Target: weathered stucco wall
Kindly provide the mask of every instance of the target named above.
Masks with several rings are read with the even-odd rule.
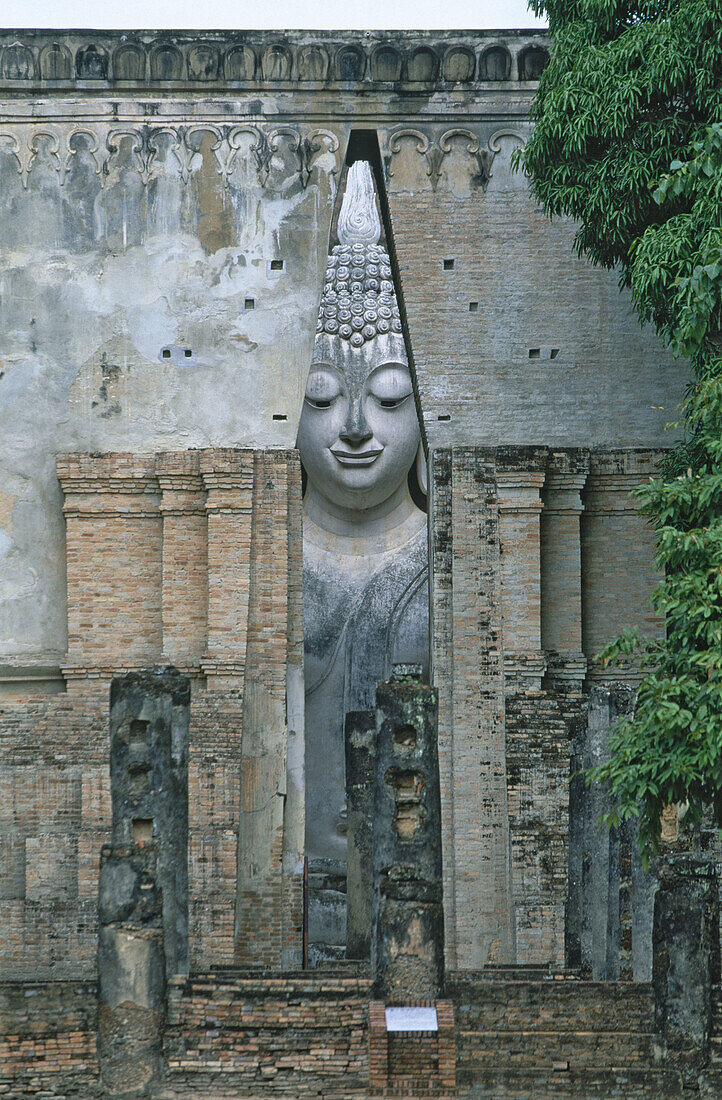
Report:
[[[380,34],[150,34],[2,32],[0,47],[0,687],[34,675],[43,689],[61,686],[57,671],[66,648],[63,526],[54,455],[70,451],[144,452],[210,446],[293,446],[308,365],[336,185],[351,128],[378,132],[425,424],[430,445],[528,443],[567,446],[661,446],[685,377],[649,331],[643,334],[617,291],[615,275],[596,271],[572,255],[570,227],[547,223],[530,198],[524,178],[510,172],[510,154],[526,133],[528,110],[548,42],[534,32]]]
[[[184,138],[176,128],[95,125],[91,127],[57,122],[14,130],[0,142],[0,329],[1,333],[0,418],[2,496],[0,500],[0,658],[52,664],[66,651],[62,507],[55,469],[56,454],[67,451],[153,451],[206,446],[293,446],[312,346],[339,156],[339,139],[333,132],[299,128],[219,127],[202,121]],[[11,145],[14,137],[28,150],[29,173],[24,178]],[[294,147],[303,140],[313,143],[303,174],[298,171]],[[254,143],[261,144],[269,159],[259,166]]]

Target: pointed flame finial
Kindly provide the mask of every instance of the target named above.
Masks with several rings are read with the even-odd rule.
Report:
[[[381,235],[381,225],[376,205],[374,183],[371,165],[366,161],[356,161],[351,166],[348,173],[347,182],[338,223],[338,235],[341,245],[366,244],[377,244]]]

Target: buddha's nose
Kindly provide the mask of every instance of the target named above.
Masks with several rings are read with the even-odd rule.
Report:
[[[339,435],[341,439],[357,446],[372,437],[373,433],[366,420],[363,411],[362,400],[359,398],[351,400],[344,426]]]

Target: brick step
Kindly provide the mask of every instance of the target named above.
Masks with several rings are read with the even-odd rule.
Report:
[[[619,1012],[614,1014],[594,1013],[580,1013],[576,1016],[547,1010],[539,1013],[531,1007],[527,1013],[522,1009],[491,1011],[484,1009],[468,1012],[464,1006],[456,1006],[456,1025],[466,1031],[484,1032],[488,1031],[512,1033],[516,1031],[522,1031],[530,1033],[539,1032],[577,1033],[582,1032],[606,1034],[625,1033],[650,1034],[653,1030],[653,1013]]]
[[[4,1067],[0,1067],[0,1097],[4,1100],[27,1100],[31,1097],[38,1097],[46,1100],[104,1100],[107,1096],[107,1090],[101,1085],[97,1074],[82,1073],[76,1074],[71,1073],[45,1072],[36,1070],[14,1074],[11,1080],[5,1077],[2,1071]]]
[[[357,1027],[346,1025],[335,1028],[300,1028],[280,1025],[273,1030],[217,1031],[203,1034],[174,1031],[166,1033],[164,1047],[168,1057],[175,1062],[184,1061],[198,1063],[219,1058],[237,1065],[254,1064],[270,1057],[283,1063],[284,1059],[316,1055],[322,1050],[328,1059],[347,1054],[350,1047],[366,1050],[365,1031],[360,1020]]]
[[[411,1078],[395,1080],[384,1088],[382,1095],[383,1100],[425,1100],[425,1098],[435,1098],[446,1097],[450,1094],[442,1089],[441,1084],[437,1081],[422,1081]],[[374,1096],[377,1094],[366,1094]]]
[[[296,1100],[370,1100],[367,1083],[344,1078],[341,1083],[329,1085],[327,1080],[320,1081],[308,1074],[309,1080],[294,1080],[291,1088],[287,1079],[252,1082],[235,1074],[224,1072],[189,1073],[184,1076],[176,1075],[166,1081],[153,1095],[156,1100],[238,1100],[267,1100],[271,1097],[282,1097],[286,1100],[292,1097]]]
[[[616,1065],[647,1064],[651,1061],[651,1046],[652,1036],[633,1032],[602,1033],[581,1031],[577,1032],[542,1031],[465,1031],[457,1028],[457,1056],[459,1064],[469,1064],[494,1066],[500,1064],[534,1067],[551,1066],[558,1061],[568,1061],[573,1065],[581,1060],[585,1065],[604,1064]]]
[[[274,1006],[312,1001],[320,1006],[335,1002],[341,1005],[356,1001],[368,1001],[371,994],[371,980],[358,977],[305,972],[304,976],[279,977],[277,973],[268,978],[251,977],[209,976],[174,979],[169,983],[168,1002],[170,1020],[191,1019],[202,1011],[215,1016],[246,1010],[246,1006],[255,1006],[262,1012],[264,1004],[270,1012]]]
[[[651,1031],[653,1026],[653,997],[651,985],[644,983],[599,983],[563,980],[534,982],[465,982],[453,988],[457,1022],[464,1028],[511,1030],[522,1027],[526,1030],[595,1031]]]
[[[722,1067],[711,1065],[708,1069],[703,1078],[707,1092],[702,1094],[711,1097],[718,1097],[722,1096]]]
[[[583,1070],[549,1071],[545,1069],[513,1069],[457,1070],[457,1095],[464,1100],[568,1100],[645,1100],[649,1098],[669,1100],[684,1095],[680,1077],[675,1071],[666,1069],[589,1067]]]
[[[168,984],[175,988],[195,988],[199,986],[240,986],[244,988],[251,986],[287,986],[303,988],[320,985],[327,982],[343,983],[352,980],[371,981],[369,964],[355,959],[340,959],[326,967],[318,967],[312,970],[254,970],[247,967],[219,967],[201,972],[193,972],[186,977],[172,978]]]
[[[159,1099],[179,1095],[211,1100],[214,1096],[226,1096],[246,1100],[254,1096],[278,1096],[300,1098],[343,1098],[357,1095],[366,1098],[368,1094],[368,1073],[335,1072],[331,1069],[320,1075],[316,1064],[315,1071],[307,1072],[281,1069],[272,1074],[254,1073],[217,1063],[212,1066],[179,1066],[169,1067],[163,1090],[155,1094]]]
[[[208,1034],[219,1036],[236,1036],[240,1042],[243,1036],[251,1033],[270,1037],[279,1032],[285,1033],[292,1029],[313,1033],[342,1030],[349,1027],[366,1026],[368,1012],[367,1005],[361,1002],[326,1002],[294,1005],[273,1003],[263,1006],[241,1003],[233,1005],[198,1005],[198,1011],[169,1012],[166,1031],[169,1036],[184,1034],[190,1040],[197,1040]]]
[[[712,1031],[722,1036],[722,985],[715,985],[712,989]]]
[[[532,963],[528,964],[502,964],[490,965],[475,971],[451,971],[447,973],[447,987],[454,987],[469,983],[474,983],[482,981],[523,981],[532,980],[577,981],[582,980],[581,970],[556,967],[550,963]]]

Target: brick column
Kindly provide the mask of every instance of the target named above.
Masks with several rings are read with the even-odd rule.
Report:
[[[530,689],[539,690],[545,666],[541,645],[541,557],[540,538],[541,490],[545,480],[546,450],[542,448],[502,448],[497,449],[497,480],[499,500],[499,526],[501,545],[501,562],[505,680],[509,690]]]
[[[589,452],[576,450],[554,452],[549,455],[541,519],[541,644],[547,664],[547,679],[553,687],[581,688],[586,670],[586,659],[582,651],[581,562],[580,518],[583,508],[581,497],[589,469]]]
[[[173,669],[154,670],[113,678],[110,693],[110,757],[113,831],[113,846],[152,840],[158,851],[156,871],[162,902],[165,956],[168,974],[189,973],[188,927],[188,751],[190,711],[190,679]]]
[[[304,822],[302,768],[302,710],[296,697],[301,655],[300,545],[298,521],[300,517],[300,468],[296,451],[255,451],[252,468],[252,512],[242,724],[241,785],[235,937],[235,958],[239,964],[280,968],[300,965],[302,945],[302,874]]]
[[[253,482],[253,452],[248,450],[216,449],[200,453],[200,471],[207,496],[206,500],[208,551],[208,609],[207,650],[201,663],[210,689],[242,688],[245,668],[250,575],[252,494]]]
[[[371,1001],[369,1005],[369,1092],[371,1096],[383,1096],[388,1082],[388,1033],[387,1033],[384,1001]]]
[[[653,983],[655,1010],[655,1056],[678,1069],[687,1088],[699,1088],[700,1075],[709,1064],[711,1031],[713,1027],[713,985],[720,981],[719,895],[716,866],[711,860],[681,853],[669,853],[661,862],[658,888],[654,905],[653,944]]]
[[[438,1043],[438,1056],[439,1090],[442,1096],[455,1096],[456,1082],[456,1056],[454,1007],[453,1002],[443,1000],[436,1003],[438,1027],[437,1039]]]
[[[444,982],[444,952],[440,810],[437,750],[437,691],[421,681],[421,666],[394,665],[390,682],[378,684],[376,695],[376,746],[373,773],[374,792],[372,842],[371,974],[375,993],[391,1004],[420,1003],[438,997]]]
[[[626,679],[635,684],[640,677],[636,663],[603,671],[593,661],[599,650],[623,629],[638,626],[642,634],[659,635],[663,630],[663,623],[650,606],[649,597],[657,582],[653,561],[655,546],[654,531],[645,518],[639,515],[639,503],[630,495],[632,490],[653,474],[662,452],[635,450],[591,452],[589,476],[582,496],[584,507],[581,525],[582,571],[582,648],[589,664],[588,679],[600,681]]]
[[[439,765],[441,792],[444,910],[447,967],[479,969],[488,962],[514,962],[514,946],[506,762],[499,514],[493,453],[480,447],[432,451],[432,537],[433,680],[439,694]]]
[[[163,661],[185,670],[197,667],[206,650],[207,637],[208,586],[207,565],[208,521],[205,504],[206,493],[200,471],[200,455],[198,451],[158,454],[155,466],[161,493],[160,509],[163,519],[162,574],[162,607]]]
[[[102,1095],[123,1100],[152,1096],[163,1081],[163,1036],[166,1014],[166,964],[162,907],[162,890],[159,883],[157,850],[154,844],[107,844],[101,851],[98,897],[98,992],[97,1047]]]

